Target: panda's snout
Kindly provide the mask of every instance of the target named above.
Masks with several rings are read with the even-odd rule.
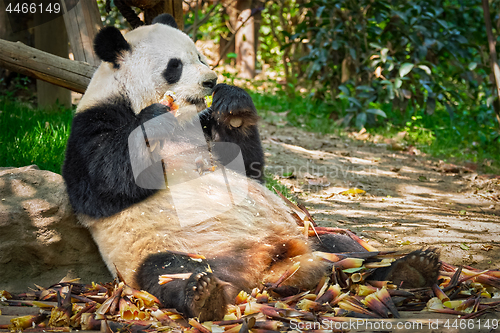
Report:
[[[217,82],[217,78],[213,79],[205,80],[206,81],[202,82],[202,86],[205,88],[213,89],[215,86]]]

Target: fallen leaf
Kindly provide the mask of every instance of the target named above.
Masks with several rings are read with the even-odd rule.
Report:
[[[481,247],[481,250],[486,251],[488,251],[492,249],[494,247],[491,245],[487,245],[483,244]]]
[[[410,146],[409,148],[408,146],[408,151],[410,155],[414,155],[418,156],[421,155],[421,151],[415,147],[414,146]]]
[[[353,188],[348,190],[338,193],[342,195],[349,196],[363,195],[367,192],[365,191],[357,188]]]
[[[395,151],[402,151],[406,149],[405,146],[399,143],[395,142],[394,141],[391,145],[391,149]]]

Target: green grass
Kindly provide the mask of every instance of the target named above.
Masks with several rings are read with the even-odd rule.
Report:
[[[290,189],[281,183],[277,180],[273,178],[275,176],[274,175],[267,173],[264,176],[265,184],[268,189],[274,193],[276,193],[273,187],[275,188],[288,199],[291,201],[296,203],[296,199],[290,191]]]
[[[64,156],[67,140],[69,135],[73,111],[66,109],[61,109],[49,111],[39,110],[34,110],[27,106],[14,102],[0,99],[0,166],[7,167],[19,167],[34,164],[38,165],[40,169],[49,170],[57,173],[61,173],[61,167],[64,160]]]
[[[408,143],[418,146],[421,150],[434,156],[446,160],[477,163],[479,169],[485,172],[500,172],[500,142],[499,127],[492,109],[482,105],[471,107],[458,105],[451,116],[446,109],[437,109],[434,115],[428,115],[420,110],[408,110],[404,113],[387,109],[388,121],[382,126],[368,131],[388,137],[402,131],[407,131],[406,139]]]
[[[367,127],[368,132],[390,138],[402,131],[406,132],[405,142],[416,146],[424,152],[445,160],[460,162],[472,162],[478,164],[478,168],[485,172],[500,172],[500,138],[496,121],[493,110],[483,105],[472,107],[457,106],[452,118],[445,109],[441,110],[437,109],[434,115],[428,115],[419,110],[408,110],[404,113],[398,110],[392,110],[391,104],[387,104],[381,108],[387,113],[387,119],[380,121],[377,125]],[[310,98],[297,96],[291,97],[279,93],[274,95],[255,93],[251,93],[257,108],[263,118],[274,123],[281,122],[285,119],[290,125],[297,126],[309,131],[342,135],[347,133],[329,117],[331,113],[343,115],[341,104],[331,105],[314,101]]]
[[[253,100],[262,117],[269,121],[273,121],[273,117],[276,117],[275,113],[281,113],[286,114],[286,119],[290,125],[298,127],[308,131],[327,133],[340,133],[341,129],[333,120],[329,118],[330,113],[335,110],[334,106],[324,103],[313,101],[309,98],[305,98],[298,96],[294,97],[290,97],[283,93],[278,91],[275,95],[250,92]]]

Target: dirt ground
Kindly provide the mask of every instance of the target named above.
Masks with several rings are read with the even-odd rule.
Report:
[[[267,170],[289,188],[298,201],[304,204],[320,226],[347,228],[357,233],[378,249],[389,249],[405,252],[424,247],[434,247],[440,250],[442,260],[455,265],[468,265],[482,269],[500,269],[500,177],[493,175],[480,175],[467,166],[448,164],[428,156],[411,147],[404,149],[401,144],[394,142],[377,143],[360,140],[368,137],[359,133],[358,140],[302,131],[294,127],[278,126],[268,122],[262,122],[261,135],[266,156]],[[366,191],[364,195],[345,195],[341,192],[356,188]]]

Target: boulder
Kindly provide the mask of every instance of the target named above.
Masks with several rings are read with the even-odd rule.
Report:
[[[87,229],[79,225],[70,205],[62,176],[52,172],[38,169],[36,165],[18,168],[0,168],[0,288],[14,293],[28,291],[35,284],[46,287],[58,282],[65,276],[80,277],[84,283],[97,282],[110,282],[112,278],[101,258],[97,247]]]

